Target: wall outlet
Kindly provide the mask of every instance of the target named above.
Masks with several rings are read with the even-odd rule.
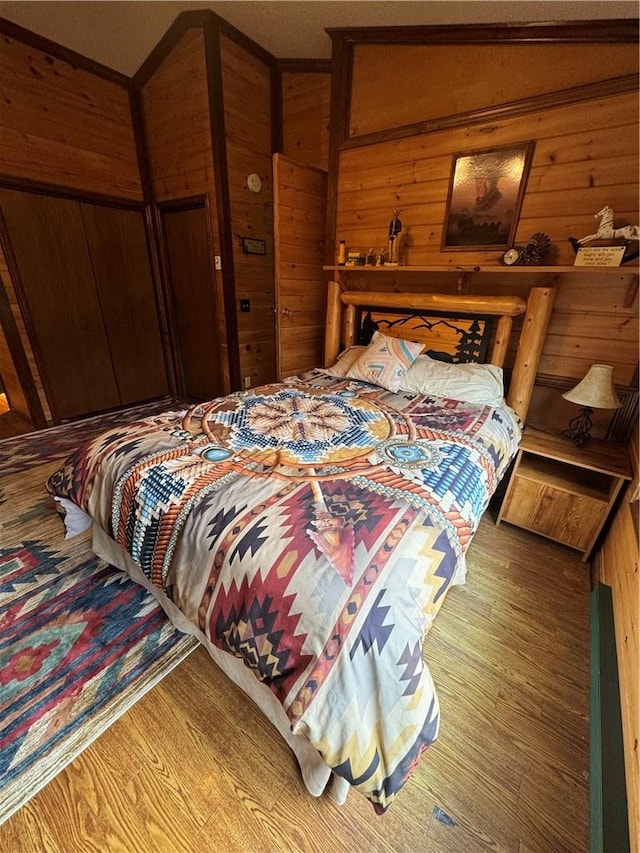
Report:
[[[241,299],[240,302],[240,310],[242,313],[246,313],[250,312],[250,300],[248,299]]]
[[[214,265],[216,270],[220,270],[222,269],[221,256],[215,254],[214,259]]]
[[[251,377],[246,375],[243,379],[243,387],[245,390],[250,388],[251,386]]]

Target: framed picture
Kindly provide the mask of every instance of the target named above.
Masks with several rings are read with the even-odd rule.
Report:
[[[530,141],[500,148],[489,149],[454,155],[441,244],[441,251],[481,250],[489,248],[502,249],[512,247],[535,142]]]

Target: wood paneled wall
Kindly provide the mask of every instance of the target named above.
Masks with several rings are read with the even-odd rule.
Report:
[[[186,32],[143,87],[141,91],[149,160],[155,200],[161,202],[208,193],[215,199],[215,189],[204,34],[202,28],[193,28]]]
[[[187,30],[141,89],[141,96],[154,200],[159,203],[200,196],[207,196],[210,234],[214,253],[219,254],[219,227],[216,202],[216,193],[211,126],[209,82],[206,63],[205,34],[201,25]],[[220,351],[219,355],[225,391],[230,391],[229,356],[226,329],[222,276],[212,272],[215,277],[217,314],[216,321]]]
[[[237,307],[242,299],[250,299],[250,312],[237,313],[241,378],[249,377],[251,386],[274,380],[276,375],[272,181],[272,163],[271,66],[226,36],[221,36],[221,52],[225,127],[226,133],[228,178],[233,254]],[[267,249],[266,255],[243,254],[242,237],[265,239]],[[262,178],[262,190],[254,194],[248,189],[246,177],[255,172]]]
[[[327,170],[329,154],[330,88],[331,80],[329,72],[294,72],[284,71],[282,77],[283,154],[304,164]]]
[[[323,364],[326,323],[327,285],[322,266],[325,254],[325,225],[327,190],[327,172],[302,163],[279,154],[274,154],[274,199],[276,303],[277,331],[278,379],[290,376]]]
[[[47,424],[53,423],[53,417],[47,399],[41,377],[27,330],[14,285],[2,248],[0,246],[0,285],[4,287],[11,312],[28,365],[32,383],[43,411]],[[14,402],[14,395],[23,402],[27,409],[24,413],[26,417],[31,418],[30,410],[27,404],[25,389],[19,382],[18,377],[14,373],[14,382],[18,383],[18,387],[10,390],[12,403]],[[21,412],[20,408],[16,409]]]
[[[640,853],[640,758],[639,754],[640,732],[640,590],[638,535],[638,436],[636,431],[631,448],[631,455],[635,470],[635,478],[620,504],[603,544],[596,556],[598,579],[612,588],[621,703],[630,836],[632,853]]]
[[[143,197],[127,88],[2,33],[0,37],[0,88],[2,92],[2,108],[0,112],[0,171],[3,175],[138,201]]]
[[[616,77],[638,73],[638,47],[631,44],[514,44],[493,42],[481,44],[377,45],[357,45],[354,52],[353,85],[348,136],[355,136],[433,120],[468,114],[559,91],[564,91]]]
[[[575,255],[568,238],[594,232],[594,213],[609,202],[620,217],[631,223],[638,222],[638,97],[634,94],[621,94],[484,124],[476,124],[344,150],[340,156],[337,201],[336,240],[345,239],[350,250],[386,247],[388,224],[394,208],[399,207],[403,224],[404,262],[408,265],[442,265],[442,269],[499,263],[500,251],[439,251],[453,154],[534,139],[535,149],[515,241],[522,244],[538,230],[551,236],[553,247],[552,263],[571,265]],[[552,275],[558,294],[539,370],[550,377],[578,380],[594,361],[613,364],[615,382],[623,387],[631,384],[638,364],[638,310],[637,275],[622,266],[618,274],[572,273]],[[572,411],[556,388],[550,390],[540,385],[534,395],[530,418],[543,428],[564,423]],[[469,287],[484,292],[505,290],[525,295],[530,286],[551,281],[533,270],[528,274],[470,275]],[[455,286],[455,277],[425,275],[415,286],[440,289]],[[598,414],[603,435],[611,415]]]
[[[29,406],[22,388],[15,363],[5,333],[0,325],[0,389],[5,392],[11,409],[27,419],[31,417]],[[0,250],[0,277],[3,281],[8,278],[8,272],[1,248]]]
[[[616,215],[635,225],[638,220],[638,98],[635,92],[540,111],[487,124],[475,124],[344,150],[340,156],[338,187],[336,240],[345,239],[350,249],[366,251],[370,246],[386,248],[388,224],[394,208],[400,208],[403,225],[404,262],[409,265],[440,264],[453,267],[499,262],[500,251],[440,251],[453,154],[535,140],[535,150],[516,234],[516,243],[526,242],[537,230],[550,235],[555,251],[553,263],[573,264],[574,252],[567,238],[584,236],[595,231],[594,214],[605,204],[613,205]]]

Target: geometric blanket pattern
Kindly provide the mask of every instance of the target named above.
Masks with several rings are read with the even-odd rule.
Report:
[[[65,426],[42,433],[0,442],[0,610],[0,824],[8,818],[198,645],[195,639],[176,630],[151,595],[122,572],[99,560],[92,552],[89,534],[72,541],[63,540],[63,530],[44,485],[53,467],[61,463],[60,451],[67,453],[69,432],[75,443],[84,432],[79,422],[70,430]],[[100,418],[88,420],[84,436],[100,431]],[[102,428],[117,420],[111,417],[102,422]],[[35,458],[29,449],[38,446]]]
[[[294,732],[305,735],[331,769],[370,799],[379,814],[385,811],[406,781],[422,753],[437,737],[440,710],[429,670],[421,655],[423,639],[450,585],[464,581],[464,555],[490,497],[516,450],[521,430],[511,410],[385,391],[368,383],[332,378],[318,370],[305,375],[198,405],[186,412],[161,415],[111,430],[84,444],[49,481],[49,490],[80,505],[134,560],[142,570],[217,647],[235,656],[279,699]]]

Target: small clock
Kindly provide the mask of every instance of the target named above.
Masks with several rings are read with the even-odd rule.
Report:
[[[503,254],[501,258],[501,262],[506,265],[516,265],[521,262],[522,258],[522,254],[523,250],[519,247],[513,247],[506,250]]]
[[[259,193],[262,188],[262,182],[260,176],[256,173],[252,173],[246,178],[248,188],[254,193]]]

